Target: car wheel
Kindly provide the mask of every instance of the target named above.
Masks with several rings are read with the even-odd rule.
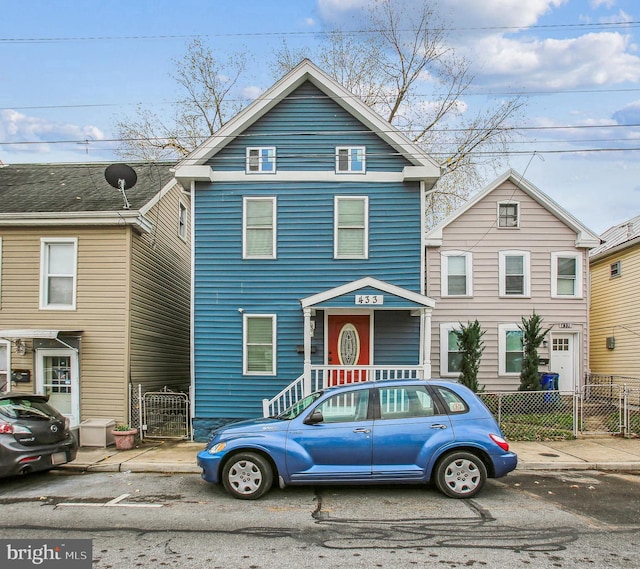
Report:
[[[469,452],[458,451],[447,454],[437,464],[434,477],[437,488],[446,495],[453,498],[469,498],[475,496],[483,487],[487,478],[486,467],[480,458],[474,454]]]
[[[223,468],[222,479],[225,489],[235,498],[251,500],[260,498],[271,488],[273,480],[273,472],[271,467],[267,460],[258,454],[254,453],[240,453],[230,458]]]

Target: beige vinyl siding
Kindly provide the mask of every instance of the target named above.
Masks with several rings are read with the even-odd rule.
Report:
[[[127,235],[130,229],[126,227],[74,228],[39,228],[5,228],[0,231],[3,243],[2,300],[0,311],[0,328],[26,328],[82,331],[80,354],[80,385],[81,419],[102,417],[122,420],[127,417],[126,403],[122,396],[127,374],[125,358],[126,332],[125,325],[127,313],[126,280],[128,261]],[[39,310],[41,237],[65,237],[78,239],[77,286],[77,305],[75,310]],[[34,370],[34,355],[31,349],[29,367]],[[35,381],[32,370],[32,383],[20,387],[34,389]],[[17,360],[11,363],[16,368]]]
[[[153,231],[147,235],[134,235],[132,245],[131,279],[130,346],[131,381],[134,386],[141,384],[143,391],[158,390],[166,386],[174,390],[189,390],[190,376],[190,233],[185,240],[179,237],[179,205],[181,201],[191,216],[189,197],[181,192],[181,188],[176,185],[159,200],[145,216],[153,222]]]
[[[534,310],[541,315],[545,326],[554,325],[557,332],[561,323],[571,327],[561,331],[576,333],[580,352],[579,372],[581,376],[586,368],[588,303],[587,281],[588,261],[586,250],[575,248],[576,234],[572,229],[511,182],[505,182],[444,228],[442,246],[427,248],[427,295],[436,300],[432,323],[432,360],[434,377],[440,375],[440,324],[451,322],[467,323],[477,318],[486,332],[483,338],[485,345],[478,381],[489,390],[516,389],[520,379],[511,377],[499,377],[498,360],[499,352],[498,337],[500,324],[521,323],[521,318],[530,316]],[[470,251],[472,255],[473,298],[449,298],[441,296],[440,285],[441,251]],[[499,251],[530,251],[530,298],[515,297],[509,298],[499,297]],[[551,252],[578,252],[582,263],[581,299],[551,298]],[[497,203],[514,200],[520,204],[520,228],[497,228]],[[548,349],[540,348],[540,357],[548,357]]]
[[[640,304],[638,300],[640,277],[640,245],[616,252],[591,264],[591,317],[590,368],[593,373],[611,375],[617,375],[640,378]],[[610,278],[610,265],[617,261],[621,261],[621,273],[619,277]],[[607,337],[615,337],[615,349],[609,350],[606,346]]]

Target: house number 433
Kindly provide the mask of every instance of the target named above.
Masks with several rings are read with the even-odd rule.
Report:
[[[382,295],[355,295],[355,303],[358,305],[383,305],[384,296]]]

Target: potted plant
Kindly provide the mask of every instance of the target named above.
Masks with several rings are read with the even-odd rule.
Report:
[[[112,433],[114,436],[115,447],[119,450],[128,450],[133,448],[134,444],[135,436],[138,432],[137,428],[134,428],[127,424],[121,424],[116,426]]]

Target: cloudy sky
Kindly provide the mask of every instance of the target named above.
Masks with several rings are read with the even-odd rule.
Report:
[[[56,0],[0,1],[0,161],[10,163],[112,161],[116,121],[123,116],[134,116],[138,103],[160,115],[170,116],[171,103],[181,95],[170,75],[185,54],[187,43],[198,36],[216,55],[245,50],[252,65],[238,88],[238,96],[259,93],[274,81],[268,66],[283,39],[293,46],[316,43],[318,33],[338,25],[358,30],[364,5],[373,0]],[[472,63],[475,81],[460,107],[471,112],[490,102],[519,93],[526,99],[526,108],[518,121],[519,135],[510,148],[509,165],[597,233],[640,214],[640,6],[639,0],[439,0],[440,9],[452,46]],[[401,0],[409,3],[427,0]]]

